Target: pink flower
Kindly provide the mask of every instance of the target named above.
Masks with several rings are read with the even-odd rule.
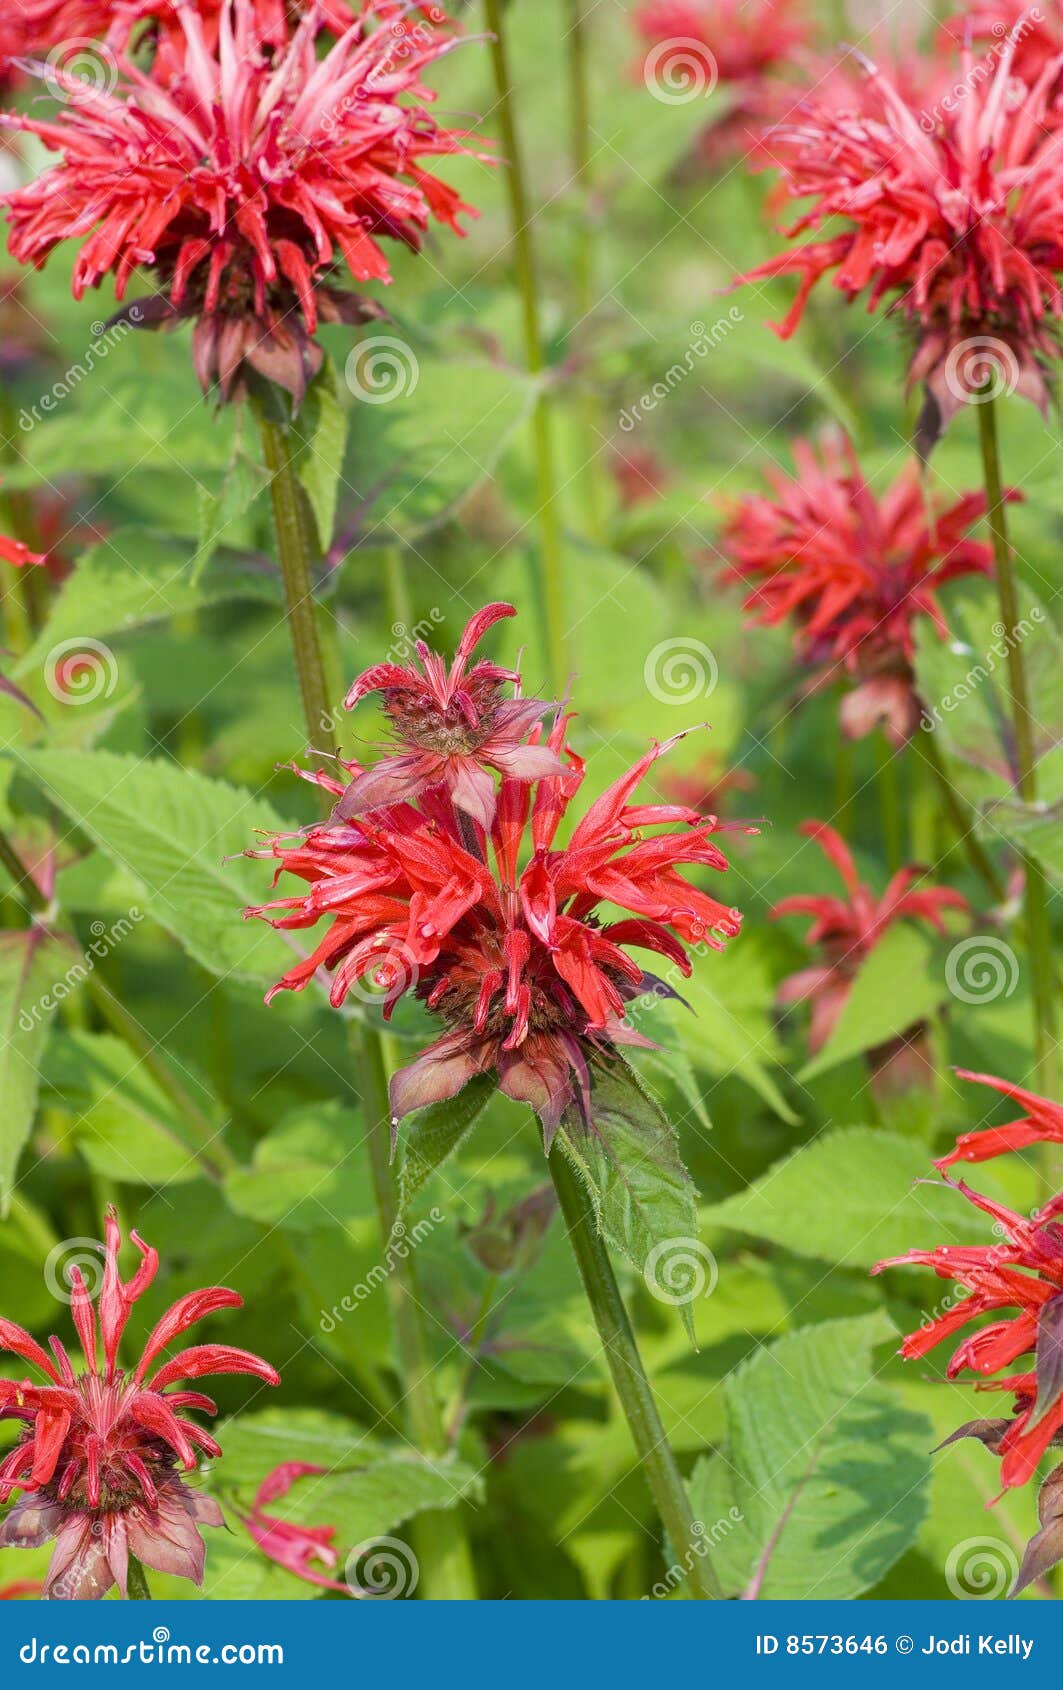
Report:
[[[683,975],[692,970],[685,946],[702,944],[718,950],[740,930],[741,914],[685,880],[679,868],[695,864],[723,872],[728,862],[710,837],[718,824],[681,805],[632,803],[634,791],[669,745],[655,746],[592,804],[564,847],[554,843],[564,817],[584,778],[583,764],[565,745],[566,721],[556,720],[547,746],[567,770],[535,781],[504,773],[490,829],[463,825],[445,787],[422,793],[419,807],[400,802],[351,824],[312,828],[299,843],[277,837],[268,848],[279,868],[307,882],[307,891],[247,911],[291,932],[328,922],[328,930],[313,953],[290,970],[271,991],[304,989],[322,966],[332,972],[331,1002],[338,1007],[358,981],[371,976],[386,994],[384,1016],[411,989],[447,1024],[445,1034],[391,1079],[393,1120],[457,1093],[478,1074],[493,1073],[502,1092],[539,1112],[548,1148],[567,1109],[585,1127],[595,1119],[591,1068],[626,1046],[646,1043],[625,1018],[628,1004],[655,986],[631,949],[663,955]],[[341,793],[342,785],[319,773],[317,783]]]
[[[555,752],[547,746],[526,743],[529,731],[552,706],[540,700],[504,696],[506,686],[519,687],[520,675],[483,659],[468,667],[473,650],[492,625],[517,613],[512,605],[493,602],[470,618],[449,669],[422,639],[415,642],[422,669],[389,662],[370,667],[352,684],[345,701],[348,710],[373,691],[381,693],[384,711],[403,749],[357,775],[336,807],[335,819],[349,820],[369,811],[415,798],[432,787],[445,788],[456,807],[484,828],[491,828],[495,812],[495,771],[517,780],[531,781],[565,772]]]
[[[158,1320],[132,1373],[118,1366],[118,1347],[134,1305],[152,1283],[158,1267],[158,1254],[131,1232],[142,1261],[132,1281],[123,1284],[117,1267],[121,1233],[113,1210],[107,1212],[105,1265],[96,1309],[78,1268],[70,1269],[72,1314],[86,1366],[77,1374],[60,1339],[50,1338],[51,1357],[21,1326],[0,1319],[0,1348],[21,1357],[47,1379],[44,1385],[0,1379],[0,1417],[23,1422],[21,1439],[0,1463],[0,1502],[20,1488],[24,1494],[0,1526],[0,1547],[35,1548],[56,1540],[44,1592],[51,1599],[100,1599],[116,1584],[125,1596],[129,1554],[150,1568],[202,1582],[205,1548],[198,1527],[224,1523],[217,1502],[181,1481],[177,1468],[195,1471],[198,1450],[213,1458],[221,1454],[217,1441],[180,1411],[216,1412],[213,1401],[199,1392],[167,1389],[180,1381],[220,1374],[248,1374],[275,1386],[278,1373],[259,1357],[224,1344],[203,1344],[182,1350],[153,1370],[154,1364],[172,1341],[209,1314],[243,1306],[238,1293],[218,1286],[185,1294]]]
[[[793,273],[800,277],[799,295],[778,333],[793,334],[813,286],[828,274],[849,301],[866,294],[870,311],[884,302],[913,326],[917,341],[909,379],[926,383],[926,398],[916,437],[921,450],[928,451],[958,409],[988,382],[1018,391],[1045,409],[1048,396],[1043,365],[1057,353],[1050,327],[1063,313],[1063,249],[1058,212],[1063,185],[1063,141],[1053,97],[1060,64],[1050,60],[1031,86],[1015,78],[1015,32],[993,66],[977,67],[967,51],[956,70],[965,94],[921,111],[903,96],[889,77],[870,65],[868,96],[859,108],[819,102],[813,92],[801,109],[768,136],[769,156],[782,167],[787,194],[813,202],[788,232],[792,237],[830,225],[827,236],[783,253],[749,273],[745,281]]]
[[[287,1495],[297,1481],[303,1477],[325,1473],[327,1469],[312,1464],[293,1461],[279,1465],[262,1482],[257,1491],[250,1513],[241,1517],[254,1541],[266,1556],[303,1581],[350,1595],[349,1586],[326,1576],[337,1566],[338,1554],[332,1546],[336,1528],[330,1526],[306,1527],[282,1520],[265,1512],[266,1506]],[[313,1566],[314,1561],[325,1567],[325,1573]]]
[[[744,607],[766,626],[792,621],[798,654],[826,676],[841,666],[856,684],[842,703],[841,722],[848,737],[863,737],[881,722],[894,745],[905,742],[919,725],[920,705],[914,689],[914,623],[926,617],[943,639],[949,630],[937,596],[941,585],[960,576],[992,572],[992,547],[970,534],[986,513],[984,493],[967,492],[950,505],[934,505],[914,464],[906,466],[880,499],[870,489],[849,441],[839,436],[827,436],[818,453],[807,441],[794,442],[796,477],[770,472],[771,495],[749,494],[732,509],[720,545],[731,565],[723,577],[751,587]]]

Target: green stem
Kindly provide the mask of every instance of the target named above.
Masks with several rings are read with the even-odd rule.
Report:
[[[1027,806],[1037,802],[1037,757],[1023,649],[1017,627],[1019,620],[1014,559],[1008,536],[1001,476],[995,400],[983,392],[978,406],[981,451],[987,504],[987,522],[992,539],[999,602],[1007,650],[1007,667],[1012,714],[1016,778],[1020,797]],[[1056,1022],[1048,891],[1041,865],[1029,854],[1021,853],[1025,877],[1025,912],[1034,1017],[1034,1052],[1037,1089],[1050,1096],[1055,1096],[1056,1068]]]
[[[588,1194],[557,1143],[549,1155],[549,1166],[592,1313],[641,1465],[674,1554],[685,1558],[688,1592],[697,1599],[711,1599],[722,1594],[704,1547],[704,1535],[699,1532],[675,1458],[669,1445],[613,1270]]]
[[[136,1556],[130,1553],[128,1560],[127,1583],[127,1594],[129,1600],[151,1600],[151,1593],[144,1568]]]
[[[1006,888],[1003,880],[975,832],[972,824],[965,813],[960,799],[947,774],[933,732],[917,729],[911,742],[916,752],[928,767],[941,795],[948,816],[959,842],[965,850],[973,870],[977,873],[996,902],[1002,902],[1006,896]]]
[[[128,1046],[170,1099],[191,1130],[192,1137],[181,1143],[199,1162],[207,1176],[217,1182],[222,1173],[238,1165],[221,1138],[218,1130],[177,1077],[151,1038],[112,990],[98,969],[94,968],[86,974],[85,986],[103,1019]],[[49,908],[48,901],[7,836],[0,830],[0,860],[10,875],[19,899],[30,915],[39,916]],[[63,937],[76,944],[76,935],[64,932]]]
[[[389,1255],[387,1284],[410,1438],[425,1455],[439,1457],[447,1451],[447,1436],[432,1377],[432,1366],[427,1347],[412,1252],[408,1246]],[[352,1039],[359,1076],[371,1174],[385,1250],[403,1238],[395,1180],[390,1157],[390,1109],[386,1068],[380,1039],[361,1023],[352,1023]],[[434,1599],[469,1599],[477,1596],[472,1557],[459,1511],[432,1511],[419,1517],[415,1530],[423,1594]]]
[[[329,754],[338,749],[331,698],[315,611],[311,568],[314,548],[301,490],[293,464],[289,432],[270,415],[267,399],[256,396],[253,402],[260,433],[266,467],[270,475],[270,494],[285,600],[286,614],[294,655],[309,744],[314,749]]]
[[[279,560],[284,584],[286,609],[310,743],[320,751],[335,752],[336,737],[312,591],[316,541],[293,466],[289,437],[269,412],[266,400],[257,396],[254,402],[268,470]],[[446,1449],[441,1416],[432,1383],[409,1253],[397,1253],[388,1286],[411,1439],[424,1454],[441,1455]],[[387,1250],[395,1238],[398,1207],[390,1157],[390,1117],[386,1065],[380,1035],[362,1023],[354,1022],[351,1045],[360,1093],[381,1238]],[[438,1514],[423,1516],[418,1533],[423,1588],[429,1596],[462,1598],[476,1595],[467,1542],[458,1516]]]
[[[542,593],[551,684],[560,697],[568,680],[563,593],[563,547],[557,493],[553,421],[549,400],[543,388],[545,372],[535,258],[531,233],[526,177],[516,124],[501,0],[485,0],[485,15],[491,41],[497,112],[503,152],[508,165],[506,180],[519,292],[521,300],[527,370],[538,383],[532,421],[533,441],[536,468]]]
[[[566,39],[568,47],[568,69],[571,167],[578,219],[575,258],[575,306],[579,330],[584,333],[595,304],[594,251],[591,217],[591,137],[590,86],[588,70],[588,27],[584,0],[567,0]],[[598,404],[594,390],[584,393],[581,404],[585,459],[583,481],[591,532],[599,541],[603,536],[603,524],[599,454]]]
[[[883,732],[877,746],[877,781],[888,870],[892,876],[900,867],[903,853],[903,826],[898,785],[898,773],[896,753]]]

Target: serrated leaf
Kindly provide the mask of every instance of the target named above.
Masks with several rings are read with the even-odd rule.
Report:
[[[479,1075],[469,1082],[455,1097],[421,1111],[401,1131],[403,1148],[400,1175],[400,1210],[404,1213],[427,1180],[466,1139],[497,1089],[491,1075]]]
[[[702,1212],[707,1222],[772,1241],[797,1254],[849,1267],[869,1268],[880,1260],[919,1246],[970,1242],[980,1229],[960,1196],[928,1178],[926,1147],[909,1138],[883,1130],[855,1126],[828,1133],[773,1166],[747,1190]]]
[[[196,574],[189,548],[145,529],[121,529],[88,550],[62,586],[44,628],[17,666],[18,675],[42,674],[47,681],[49,662],[54,666],[57,648],[70,641],[100,640],[191,611],[202,605],[241,597],[274,601],[279,598],[279,586],[270,572],[228,559]]]
[[[588,1191],[602,1234],[642,1272],[646,1271],[655,1249],[697,1245],[696,1191],[680,1157],[674,1128],[625,1062],[595,1060],[591,1065],[591,1093],[594,1130],[588,1130],[566,1118],[556,1141]],[[688,1303],[679,1304],[684,1323],[693,1338],[693,1325]]]
[[[348,409],[342,402],[338,377],[331,360],[325,359],[321,369],[310,385],[293,430],[301,442],[296,459],[296,470],[313,512],[322,551],[327,551],[333,539],[340,482],[343,472],[349,417]]]
[[[56,1095],[51,1099],[73,1114],[73,1136],[90,1167],[104,1176],[130,1184],[167,1185],[193,1179],[200,1172],[194,1149],[189,1147],[184,1119],[126,1043],[109,1034],[76,1030],[54,1037],[42,1063],[42,1083]]]
[[[697,1463],[690,1486],[691,1507],[706,1530],[702,1538],[727,1595],[783,1599],[852,1598],[873,1586],[917,1537],[926,1510],[932,1433],[928,1421],[900,1406],[888,1390],[874,1382],[872,1350],[896,1335],[886,1314],[878,1313],[801,1329],[762,1349],[728,1376],[724,1386],[729,1434],[723,1450]]]
[[[284,1120],[256,1145],[252,1165],[232,1171],[224,1183],[227,1200],[236,1212],[268,1225],[280,1225],[301,1233],[327,1226],[342,1226],[374,1212],[362,1127],[356,1110],[338,1100],[327,1104],[300,1108]]]
[[[489,474],[514,431],[530,414],[536,387],[523,373],[482,362],[445,362],[421,356],[408,347],[407,375],[402,386],[402,366],[397,366],[400,386],[388,403],[355,402],[349,418],[346,479],[364,501],[357,520],[364,539],[383,530],[385,537],[413,538],[444,522],[465,496]]]
[[[37,929],[0,934],[0,1098],[4,1099],[0,1119],[0,1207],[6,1213],[19,1159],[33,1124],[38,1095],[40,1058],[60,999],[74,988],[65,981],[73,966],[85,971],[85,964],[73,947]]]
[[[262,901],[264,875],[239,854],[255,843],[256,830],[284,831],[288,826],[269,805],[252,794],[168,762],[94,751],[76,753],[38,751],[16,753],[19,768],[39,784],[48,797],[140,886],[143,909],[171,933],[197,961],[213,973],[260,981],[276,979],[291,963],[293,953],[266,923],[243,920],[244,906]]]
[[[924,932],[906,923],[898,923],[887,931],[861,964],[837,1023],[826,1044],[799,1073],[798,1080],[805,1082],[854,1056],[883,1045],[933,1015],[949,993],[943,969],[934,965],[934,943]]]
[[[238,444],[216,491],[202,486],[198,491],[197,547],[193,568],[194,580],[199,581],[225,538],[228,530],[244,516],[268,484],[268,475],[263,465],[243,451]],[[276,577],[265,577],[275,585]]]

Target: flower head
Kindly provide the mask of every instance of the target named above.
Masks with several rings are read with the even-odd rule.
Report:
[[[164,81],[123,58],[114,91],[72,82],[70,101],[54,120],[6,113],[3,122],[37,135],[61,160],[28,185],[6,196],[12,256],[39,268],[61,241],[85,237],[72,267],[75,298],[113,273],[120,301],[136,269],[148,270],[158,291],[128,307],[128,320],[148,327],[194,317],[193,359],[204,391],[216,383],[223,399],[237,389],[249,368],[287,388],[298,401],[322,357],[314,338],[320,320],[360,321],[380,308],[333,285],[342,259],[356,281],[391,280],[381,239],[395,239],[416,250],[432,218],[457,230],[466,208],[455,191],[430,173],[425,161],[468,151],[465,132],[440,128],[429,116],[421,73],[455,44],[455,37],[426,27],[405,39],[402,53],[370,5],[320,60],[316,55],[317,13],[313,8],[281,47],[264,43],[254,0],[226,0],[218,15],[217,49],[209,48],[203,18],[191,4],[177,8],[185,49],[181,71]]]
[[[505,695],[507,687],[519,687],[520,675],[482,658],[470,667],[471,654],[490,626],[517,613],[511,605],[493,602],[475,614],[467,624],[450,667],[419,638],[414,646],[422,667],[387,662],[370,667],[352,684],[345,701],[348,710],[372,692],[381,693],[383,708],[402,750],[360,773],[344,793],[335,811],[336,820],[350,820],[361,814],[414,797],[432,787],[445,787],[456,807],[487,829],[496,815],[494,771],[528,781],[565,772],[555,752],[546,745],[526,743],[528,734],[551,707],[545,701]]]
[[[20,1488],[24,1494],[0,1527],[1,1547],[38,1547],[56,1539],[44,1593],[51,1598],[101,1598],[115,1583],[125,1596],[129,1554],[148,1567],[202,1582],[205,1548],[197,1527],[224,1523],[216,1501],[182,1482],[177,1469],[195,1470],[198,1450],[213,1458],[221,1453],[215,1440],[181,1411],[217,1412],[210,1398],[198,1392],[168,1389],[179,1382],[225,1373],[251,1375],[275,1386],[280,1381],[275,1370],[257,1356],[224,1344],[196,1344],[155,1365],[170,1342],[208,1315],[243,1305],[237,1292],[218,1287],[191,1292],[178,1300],[157,1322],[133,1371],[120,1367],[117,1354],[132,1308],[154,1280],[159,1256],[134,1233],[129,1234],[142,1259],[132,1280],[124,1284],[119,1275],[120,1228],[112,1209],[107,1216],[104,1268],[96,1307],[78,1268],[70,1269],[72,1315],[84,1357],[84,1369],[78,1374],[59,1338],[50,1338],[51,1356],[16,1323],[0,1319],[0,1347],[29,1363],[47,1383],[0,1379],[0,1417],[23,1422],[21,1438],[0,1463],[0,1502]]]
[[[714,165],[755,144],[758,130],[770,117],[784,85],[774,80],[811,37],[811,22],[802,0],[645,0],[633,16],[636,29],[648,48],[641,71],[648,83],[678,94],[725,89],[731,98],[725,116],[710,123],[700,139],[699,151],[706,164]]]
[[[779,901],[770,912],[772,920],[789,915],[810,915],[813,919],[805,944],[822,949],[823,961],[784,980],[778,994],[781,1004],[811,1001],[812,1015],[809,1046],[812,1053],[821,1049],[837,1023],[860,967],[894,921],[907,918],[925,921],[941,934],[945,931],[942,915],[947,908],[966,913],[970,908],[963,895],[947,887],[915,883],[921,879],[922,870],[910,865],[893,876],[880,898],[859,881],[850,851],[837,832],[826,823],[810,820],[800,825],[800,833],[815,840],[841,876],[847,896],[837,897],[817,894],[792,896]]]
[[[402,801],[349,822],[313,828],[297,844],[278,837],[266,849],[279,868],[307,882],[307,891],[248,911],[294,932],[329,921],[319,946],[272,989],[304,989],[322,966],[332,972],[331,1001],[336,1006],[367,976],[385,992],[384,1016],[411,989],[445,1023],[448,1030],[390,1082],[393,1120],[458,1093],[474,1076],[492,1072],[503,1093],[540,1113],[548,1146],[566,1110],[583,1126],[593,1125],[592,1065],[613,1058],[621,1046],[648,1043],[625,1019],[627,1005],[653,984],[631,949],[662,955],[684,975],[691,971],[686,945],[703,944],[718,949],[740,929],[740,913],[684,880],[679,867],[694,863],[721,872],[728,863],[710,836],[718,824],[681,805],[632,803],[633,793],[669,745],[655,746],[593,803],[564,846],[556,842],[561,823],[585,776],[582,761],[565,745],[567,719],[557,717],[545,743],[564,771],[535,779],[503,772],[491,827],[463,823],[445,786],[424,791],[417,806]],[[342,783],[320,773],[315,781],[342,796]],[[605,904],[628,912],[618,921],[600,910]],[[541,730],[535,726],[527,738],[538,745]]]
[[[125,51],[134,40],[138,46],[146,37],[155,45],[154,71],[169,76],[179,71],[185,56],[185,36],[179,16],[190,0],[16,0],[22,9],[23,51],[45,55],[71,41],[83,48],[91,39],[99,39],[106,50]],[[274,47],[284,46],[292,19],[315,9],[319,27],[340,35],[350,27],[354,15],[349,0],[251,0],[260,39]],[[195,0],[195,10],[201,19],[206,44],[212,51],[218,44],[221,14],[228,0]],[[370,0],[370,10],[384,9]]]
[[[945,1369],[950,1380],[966,1370],[978,1376],[983,1388],[1015,1392],[1016,1406],[1013,1419],[975,1422],[960,1429],[953,1437],[978,1436],[1002,1459],[1001,1476],[1005,1489],[1028,1482],[1048,1448],[1063,1438],[1063,1384],[1057,1359],[1063,1327],[1063,1231],[1054,1218],[1063,1208],[1060,1198],[1030,1221],[963,1185],[946,1181],[994,1221],[999,1241],[990,1246],[940,1246],[931,1250],[915,1250],[877,1264],[874,1273],[894,1266],[921,1265],[961,1287],[966,1293],[904,1340],[901,1353],[907,1358],[921,1357],[986,1314],[1000,1317],[1006,1309],[1017,1311],[1008,1318],[995,1318],[963,1338]],[[1036,1353],[1036,1367],[989,1383],[987,1378]]]
[[[1060,63],[1049,62],[1031,86],[1016,78],[1014,32],[993,66],[976,66],[969,51],[962,55],[960,74],[965,95],[920,113],[875,66],[868,66],[870,85],[863,105],[848,109],[810,97],[800,113],[770,135],[770,155],[781,164],[788,195],[814,202],[788,232],[792,237],[840,219],[838,231],[781,254],[751,272],[744,280],[794,273],[801,277],[797,300],[778,332],[785,338],[795,330],[813,286],[827,274],[849,301],[866,294],[870,311],[884,301],[913,325],[918,339],[909,375],[927,385],[916,441],[927,452],[960,405],[1004,385],[1045,407],[1047,392],[1043,364],[1057,350],[1049,328],[1063,313],[1063,248],[1057,210],[1063,186],[1063,140],[1052,99]]]
[[[266,1512],[268,1506],[287,1495],[299,1479],[322,1474],[328,1470],[315,1464],[293,1461],[279,1465],[259,1485],[250,1512],[241,1518],[258,1548],[270,1559],[304,1581],[322,1587],[349,1594],[349,1586],[328,1576],[337,1565],[338,1555],[333,1545],[336,1529],[330,1526],[307,1527],[281,1519]]]
[[[920,707],[914,688],[914,623],[925,616],[943,638],[948,630],[937,596],[939,587],[958,576],[992,571],[991,546],[969,535],[986,511],[984,494],[969,492],[947,507],[931,508],[916,468],[908,465],[880,499],[870,489],[849,441],[830,436],[819,453],[806,441],[794,443],[797,476],[770,475],[771,493],[745,496],[731,513],[720,544],[730,563],[725,578],[751,586],[744,607],[768,626],[792,620],[797,649],[806,662],[827,673],[840,664],[856,684],[842,703],[842,728],[851,737],[862,737],[880,721],[894,744],[904,743],[919,723]]]

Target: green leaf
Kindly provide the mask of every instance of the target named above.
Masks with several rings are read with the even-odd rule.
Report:
[[[216,492],[202,485],[198,490],[197,547],[194,564],[194,576],[197,583],[232,529],[245,515],[268,484],[268,476],[264,466],[237,445]],[[263,580],[276,592],[276,576],[266,575]]]
[[[189,548],[145,529],[120,529],[87,551],[60,590],[45,627],[18,665],[18,674],[42,673],[46,682],[54,670],[58,647],[102,639],[191,611],[199,606],[239,598],[277,601],[280,587],[270,573],[227,558],[196,574]]]
[[[729,1432],[724,1449],[698,1462],[690,1485],[691,1506],[704,1528],[704,1542],[727,1595],[782,1599],[849,1599],[872,1587],[916,1539],[926,1512],[932,1432],[927,1420],[900,1407],[890,1392],[874,1382],[872,1350],[896,1335],[886,1314],[880,1312],[802,1329],[761,1350],[727,1377],[724,1388]]]
[[[960,1195],[927,1179],[927,1152],[922,1144],[899,1134],[866,1127],[852,1127],[828,1133],[782,1160],[745,1191],[702,1212],[707,1222],[769,1240],[800,1255],[854,1268],[871,1268],[877,1261],[920,1245],[969,1243],[984,1230]]]
[[[309,388],[293,430],[301,442],[296,461],[296,471],[313,511],[322,550],[327,552],[333,537],[340,480],[342,475],[349,420],[348,410],[341,401],[339,377],[331,360],[326,359]]]
[[[293,952],[265,922],[243,920],[243,907],[263,901],[266,875],[239,854],[256,842],[256,830],[283,831],[290,826],[257,796],[168,762],[95,751],[77,753],[38,751],[17,753],[19,766],[106,854],[139,883],[144,910],[175,936],[188,952],[212,973],[260,981],[276,979],[292,962]]]
[[[339,1101],[299,1108],[256,1145],[252,1165],[232,1172],[225,1181],[226,1197],[234,1211],[267,1225],[279,1225],[300,1232],[346,1224],[374,1213],[362,1124],[355,1108]]]
[[[825,1046],[802,1069],[797,1078],[803,1083],[856,1055],[880,1046],[932,1016],[949,992],[943,968],[935,967],[934,945],[928,934],[905,922],[888,929],[860,967],[838,1021]]]
[[[78,970],[79,980],[88,971],[83,960],[71,945],[35,929],[0,934],[0,1098],[4,1099],[0,1120],[0,1207],[5,1214],[13,1187],[19,1158],[32,1127],[37,1104],[40,1060],[59,1001],[73,989],[72,970]]]
[[[404,1213],[427,1180],[465,1141],[495,1092],[496,1088],[492,1075],[480,1075],[471,1080],[455,1097],[420,1111],[402,1131],[403,1150],[400,1177],[400,1210]]]
[[[123,1040],[108,1034],[76,1030],[53,1037],[42,1064],[42,1082],[56,1095],[48,1100],[57,1102],[74,1116],[73,1135],[84,1157],[95,1172],[125,1183],[161,1186],[194,1179],[199,1171],[195,1155],[188,1145],[184,1119]]]
[[[386,402],[356,401],[350,416],[346,478],[366,499],[361,521],[367,532],[381,531],[411,539],[444,522],[473,487],[490,474],[511,435],[529,415],[536,391],[525,374],[483,362],[443,362],[418,354],[399,335],[370,336],[360,344],[372,354],[374,339],[391,342],[395,370],[394,395]]]
[[[639,1273],[651,1273],[670,1248],[679,1255],[697,1249],[696,1191],[680,1157],[676,1131],[626,1063],[617,1059],[607,1062],[598,1059],[591,1064],[591,1104],[595,1129],[588,1131],[567,1116],[556,1140],[588,1190],[602,1234],[633,1263]],[[677,1303],[691,1338],[694,1330],[688,1302]]]

